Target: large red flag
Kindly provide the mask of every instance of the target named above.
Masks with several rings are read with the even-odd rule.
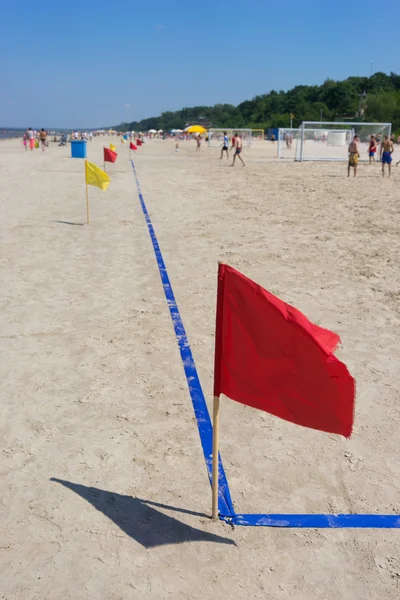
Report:
[[[332,353],[340,339],[337,334],[313,324],[299,311],[276,297],[228,265],[219,264],[215,353],[214,397],[222,393],[231,399],[249,406],[263,410],[281,418],[302,426],[350,437],[352,430],[354,413],[355,383],[345,364],[339,361]]]
[[[136,145],[131,142],[130,143],[130,149],[134,150],[138,150],[137,149]]]
[[[118,154],[110,149],[104,147],[104,161],[106,162],[110,162],[114,163],[116,161]]]

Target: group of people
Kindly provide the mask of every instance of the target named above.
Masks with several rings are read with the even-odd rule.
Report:
[[[39,131],[33,130],[32,128],[28,128],[21,139],[26,151],[29,147],[32,152],[34,148],[41,148],[43,152],[48,146],[49,139],[48,132],[43,128]],[[61,145],[65,145],[67,141],[79,140],[92,141],[93,136],[93,132],[82,132],[74,131],[68,135],[65,133],[61,135]],[[58,141],[56,133],[52,141],[56,142]]]
[[[382,164],[382,176],[385,176],[385,167],[387,164],[389,177],[391,176],[392,155],[394,151],[394,140],[387,135],[386,134],[381,144],[380,157]],[[351,168],[353,168],[354,174],[354,178],[357,174],[358,163],[361,155],[359,146],[360,140],[359,136],[355,135],[348,148],[349,155],[348,170],[348,178],[350,175]],[[370,138],[368,149],[369,163],[375,162],[375,157],[377,150],[377,139],[373,134]],[[400,160],[397,164],[397,166],[400,162]]]
[[[229,147],[229,138],[226,131],[225,131],[222,145],[221,150],[221,154],[220,159],[222,159],[225,152],[227,159],[229,159],[229,150],[233,151],[234,149],[233,161],[231,166],[234,166],[236,158],[237,158],[241,161],[243,168],[245,165],[241,155],[243,148],[243,142],[241,136],[237,133],[234,134],[231,141],[231,145],[230,150]]]
[[[41,147],[44,152],[47,145],[48,145],[47,138],[47,132],[43,128],[38,132],[31,129],[33,128],[28,128],[23,137],[22,143],[27,151],[28,147],[28,144],[31,151],[36,147],[37,148]]]
[[[92,141],[93,136],[93,132],[80,132],[76,131],[71,133],[71,140],[75,140]]]
[[[237,157],[241,162],[244,168],[245,164],[241,156],[243,148],[243,142],[241,136],[237,133],[234,134],[231,141],[231,146],[229,149],[229,138],[225,130],[221,150],[221,154],[220,158],[222,159],[225,153],[228,160],[229,158],[229,151],[234,149],[233,161],[231,166],[234,166]],[[200,134],[195,137],[196,143],[196,153],[201,151],[202,138]],[[176,141],[175,146],[175,152],[179,152],[179,141]]]

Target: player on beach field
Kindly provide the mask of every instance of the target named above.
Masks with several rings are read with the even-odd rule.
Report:
[[[236,133],[235,136],[235,151],[233,159],[232,167],[234,166],[236,157],[238,157],[241,162],[244,168],[245,164],[241,156],[242,150],[242,140],[241,136]]]
[[[199,135],[197,135],[196,142],[197,146],[196,144],[196,152],[200,152],[201,150],[201,136]]]
[[[376,143],[375,136],[373,135],[371,135],[368,151],[369,155],[369,163],[370,165],[373,161],[375,164],[375,156],[377,148],[376,147]]]
[[[42,151],[45,151],[46,141],[47,136],[47,132],[42,128],[39,134]]]
[[[224,133],[223,145],[222,146],[220,159],[224,158],[223,157],[223,153],[226,152],[226,155],[229,160],[229,140],[226,130]]]
[[[348,150],[349,154],[348,171],[348,177],[350,177],[350,170],[352,166],[354,170],[354,177],[356,177],[359,158],[359,136],[355,134],[353,141],[349,145]]]
[[[388,166],[388,172],[390,178],[391,172],[392,154],[394,150],[394,146],[392,141],[387,134],[385,135],[384,140],[381,146],[381,150],[382,172],[382,176],[386,175],[385,174],[385,164],[389,165]]]

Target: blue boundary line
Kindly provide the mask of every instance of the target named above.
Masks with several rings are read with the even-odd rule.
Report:
[[[131,160],[142,210],[145,217],[157,262],[164,291],[173,324],[193,405],[210,483],[212,483],[212,426],[210,417],[187,336],[179,311],[158,242],[143,197],[133,161]],[[229,518],[235,515],[227,480],[220,456],[219,457],[219,512]]]
[[[175,298],[155,232],[143,198],[135,166],[132,159],[131,163],[136,183],[138,195],[152,243],[165,295],[173,324],[194,410],[210,483],[212,483],[212,424],[183,322]],[[236,514],[234,510],[228,483],[220,455],[219,456],[219,512],[220,519],[234,525],[305,528],[400,528],[400,515],[382,515],[342,514],[338,515],[320,514]]]

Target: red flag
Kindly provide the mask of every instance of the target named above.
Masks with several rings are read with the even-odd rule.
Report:
[[[130,149],[134,150],[138,150],[137,149],[136,145],[131,142],[130,143]]]
[[[137,146],[142,146],[142,141],[139,139],[137,139],[136,142]]]
[[[118,154],[110,149],[104,147],[104,161],[106,162],[110,162],[114,163],[116,161]]]
[[[349,373],[345,364],[339,361],[332,353],[340,339],[337,334],[313,324],[299,311],[276,297],[231,267],[221,263],[219,267],[215,351],[214,395],[218,397],[222,393],[240,403],[263,410],[281,418],[302,426],[350,437],[352,429],[354,413],[355,382]]]

